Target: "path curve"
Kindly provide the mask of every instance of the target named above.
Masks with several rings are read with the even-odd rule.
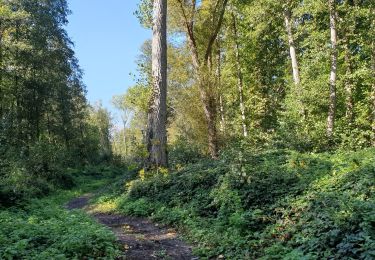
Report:
[[[158,226],[147,219],[143,218],[123,216],[119,214],[105,213],[97,213],[95,214],[91,214],[98,222],[110,228],[116,236],[124,254],[120,259],[140,260],[163,259],[189,260],[198,259],[192,255],[191,247],[186,244],[178,238],[178,234],[172,229]],[[89,203],[90,198],[93,197],[93,194],[86,194],[82,196],[74,199],[65,205],[68,210],[81,209],[85,210]]]

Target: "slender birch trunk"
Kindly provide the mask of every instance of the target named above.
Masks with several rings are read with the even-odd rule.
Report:
[[[217,47],[217,71],[216,69],[217,82],[219,93],[219,102],[220,122],[220,129],[221,133],[225,134],[225,119],[224,108],[222,92],[221,76],[221,53],[220,44],[218,40]]]
[[[232,11],[232,21],[234,38],[235,48],[236,67],[237,75],[237,85],[238,89],[239,99],[241,118],[243,136],[245,137],[249,136],[248,135],[246,120],[246,115],[245,108],[243,91],[244,87],[243,80],[243,76],[241,66],[239,49],[238,34],[236,17],[234,13]]]
[[[336,5],[335,0],[329,0],[330,20],[331,47],[331,68],[329,84],[329,108],[327,122],[327,135],[330,139],[333,135],[334,131],[334,127],[336,112],[336,90],[337,68],[337,58],[338,54],[337,49],[337,33],[336,24],[337,20]]]
[[[292,15],[290,10],[289,9],[285,9],[284,14],[285,25],[288,37],[288,41],[290,52],[290,57],[292,62],[292,66],[293,78],[295,84],[298,88],[299,92],[298,94],[302,93],[301,92],[300,85],[300,75],[298,61],[297,57],[296,50],[293,33],[292,28]]]
[[[371,143],[374,148],[375,146],[375,8],[373,7],[372,6],[371,13],[372,21],[371,30],[370,34],[372,39],[370,43],[371,45],[371,62],[372,78],[371,97],[370,95],[371,105],[371,122],[372,136]]]
[[[286,32],[287,32],[289,48],[290,56],[292,64],[292,68],[293,80],[296,87],[297,97],[299,105],[299,111],[303,118],[304,120],[306,116],[306,113],[304,105],[302,99],[303,92],[301,84],[300,75],[299,65],[297,55],[294,38],[292,27],[292,13],[288,6],[286,7],[284,11],[284,16]]]
[[[375,147],[375,43],[373,40],[372,45],[372,70],[373,78],[371,95],[372,107],[372,131],[373,135],[372,140],[372,146]]]
[[[346,119],[348,124],[352,126],[354,119],[354,106],[353,95],[354,85],[352,77],[353,72],[350,49],[347,42],[345,45],[345,55],[346,71],[345,88],[346,96],[345,100],[346,110]]]

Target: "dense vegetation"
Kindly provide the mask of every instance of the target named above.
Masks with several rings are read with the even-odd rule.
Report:
[[[136,83],[124,94],[113,98],[114,105],[121,111],[122,129],[113,129],[112,115],[100,104],[90,105],[85,98],[86,90],[72,44],[65,29],[69,12],[66,0],[0,0],[0,259],[115,259],[120,253],[113,234],[79,210],[69,211],[62,206],[70,199],[88,191],[97,191],[91,212],[117,212],[125,215],[144,216],[178,228],[195,247],[195,253],[202,258],[257,259],[375,259],[375,10],[373,0],[290,0],[286,1],[220,0],[141,0],[136,15],[144,27],[153,29],[154,40],[144,42],[137,63]]]
[[[350,149],[361,149],[375,144],[375,51],[374,47],[375,31],[374,5],[372,1],[334,0],[296,0],[282,1],[266,0],[262,1],[242,0],[189,1],[171,0],[168,4],[168,96],[167,102],[169,150],[179,145],[196,148],[200,153],[212,155],[223,149],[235,139],[243,139],[256,145],[266,143],[300,151],[325,151],[339,148]],[[124,153],[144,146],[141,131],[147,128],[147,116],[150,111],[149,101],[153,96],[152,52],[151,41],[146,41],[142,47],[138,61],[139,67],[138,82],[121,97],[115,97],[120,110],[134,115],[127,120],[126,127],[114,136],[115,153],[131,158],[135,153]],[[137,13],[143,25],[150,28],[152,0],[143,0]],[[336,35],[333,42],[332,34]]]
[[[148,216],[157,221],[178,227],[196,247],[195,252],[204,259],[221,255],[229,259],[371,259],[375,257],[375,189],[375,149],[368,149],[358,152],[342,152],[335,154],[307,154],[286,150],[276,150],[264,152],[249,151],[239,153],[237,148],[223,154],[219,161],[205,161],[187,166],[180,170],[172,173],[164,172],[143,175],[137,180],[125,183],[117,183],[98,198],[96,206],[97,211],[116,211],[129,215]]]
[[[109,113],[99,105],[91,106],[87,103],[85,96],[86,90],[81,78],[82,74],[72,48],[72,43],[65,30],[69,12],[66,1],[0,0],[0,259],[52,259],[115,258],[118,252],[115,237],[112,233],[81,212],[69,212],[62,207],[64,203],[85,191],[95,189],[115,179],[116,174],[101,173],[100,169],[83,170],[87,165],[109,162],[111,154],[109,141],[110,135],[109,130],[111,125]],[[42,199],[47,193],[52,195]],[[82,170],[71,170],[76,167]]]
[[[90,259],[114,259],[119,253],[119,249],[114,234],[81,211],[68,211],[62,206],[73,198],[86,192],[98,189],[122,177],[123,172],[117,169],[108,167],[88,167],[79,171],[75,170],[71,170],[76,188],[69,190],[60,190],[54,191],[52,195],[41,199],[29,199],[16,207],[11,207],[0,211],[0,259]]]
[[[102,161],[109,156],[109,128],[110,120],[107,111],[100,107],[93,108],[88,105],[85,96],[85,87],[81,79],[81,71],[79,67],[72,48],[72,44],[64,28],[69,12],[66,1],[15,1],[1,0],[0,5],[0,190],[0,205],[10,205],[25,198],[43,195],[57,187],[65,187],[72,186],[72,177],[65,172],[66,168]]]

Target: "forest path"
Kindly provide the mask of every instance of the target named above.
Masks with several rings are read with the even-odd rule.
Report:
[[[96,214],[91,214],[98,222],[108,227],[112,230],[121,246],[124,255],[118,259],[142,260],[155,259],[179,259],[184,260],[199,259],[192,255],[191,247],[186,244],[178,238],[178,234],[172,229],[164,227],[160,227],[147,219],[143,218],[123,216],[119,214],[105,213],[94,213]],[[72,200],[66,204],[66,208],[70,210],[77,209],[82,209],[88,213],[89,200],[95,195],[91,193],[89,193]]]

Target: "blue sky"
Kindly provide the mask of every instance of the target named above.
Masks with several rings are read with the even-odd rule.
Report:
[[[140,47],[145,40],[151,37],[151,32],[142,28],[139,24],[137,19],[133,14],[137,7],[138,0],[68,0],[69,6],[73,13],[69,17],[69,24],[67,28],[68,33],[75,45],[76,56],[79,60],[79,64],[84,71],[84,82],[87,86],[88,94],[88,100],[92,103],[98,100],[102,100],[103,105],[108,108],[111,112],[116,113],[110,102],[113,95],[124,93],[128,87],[134,84],[133,78],[128,73],[136,73],[136,67],[135,60],[139,52]]]

